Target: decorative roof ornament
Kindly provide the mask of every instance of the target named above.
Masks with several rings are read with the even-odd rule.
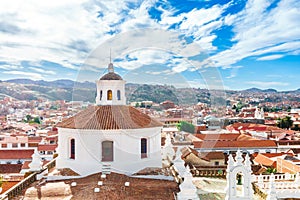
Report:
[[[110,73],[114,73],[114,68],[112,63],[109,63],[108,68],[108,72]]]
[[[108,66],[108,72],[110,73],[114,73],[114,69],[113,64],[111,61],[111,47],[110,49],[110,62]]]
[[[241,150],[238,149],[237,153],[236,151],[236,165],[242,165],[243,159]]]
[[[42,169],[42,162],[41,157],[38,152],[37,149],[35,149],[33,154],[32,157],[32,161],[29,165],[29,169],[30,167],[29,171],[38,171]]]
[[[181,183],[179,187],[180,187],[180,191],[177,195],[178,200],[187,200],[185,199],[195,200],[199,199],[198,195],[197,194],[197,190],[196,186],[192,183],[193,177],[191,173],[190,174],[190,169],[188,165],[187,166],[184,173],[184,179],[183,183]]]

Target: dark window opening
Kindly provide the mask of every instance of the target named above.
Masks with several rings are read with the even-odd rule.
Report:
[[[75,159],[75,139],[71,139],[70,142],[70,159]]]
[[[103,141],[102,144],[102,161],[110,162],[113,161],[113,141]]]
[[[142,138],[141,141],[141,158],[147,158],[147,139],[146,138]]]
[[[121,100],[121,95],[120,90],[117,90],[117,99],[120,100]]]

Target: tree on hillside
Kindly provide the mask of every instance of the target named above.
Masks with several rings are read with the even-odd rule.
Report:
[[[292,127],[293,125],[293,121],[292,121],[290,116],[287,116],[283,118],[279,118],[277,124],[277,125],[279,128],[288,129]]]
[[[178,130],[183,131],[194,134],[195,130],[195,129],[194,125],[185,121],[182,121],[178,124],[177,125]]]

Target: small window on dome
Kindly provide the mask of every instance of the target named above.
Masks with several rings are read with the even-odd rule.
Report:
[[[117,99],[120,100],[121,100],[121,95],[120,90],[117,90]]]
[[[107,100],[112,100],[112,90],[108,90],[107,93]]]
[[[100,94],[100,100],[102,100],[102,97],[103,93],[101,89]]]

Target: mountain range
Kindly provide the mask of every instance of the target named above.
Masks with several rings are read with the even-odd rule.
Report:
[[[13,80],[0,81],[0,98],[6,96],[12,97],[21,100],[32,100],[40,98],[50,99],[48,100],[85,101],[94,102],[96,91],[96,87],[95,83],[86,81],[87,82],[80,82],[64,79],[52,81],[48,81],[40,80],[36,81],[29,79],[11,79]],[[207,89],[193,88],[175,88],[174,86],[141,84],[128,83],[126,86],[126,97],[129,102],[147,100],[159,103],[166,100],[170,100],[177,104],[196,104],[197,102],[210,103],[211,99],[211,94]],[[300,93],[300,89],[293,91],[278,92],[276,89],[268,89],[264,90],[256,88],[251,88],[240,91],[233,91],[229,90],[225,91],[227,97],[239,93],[247,95],[254,93],[278,94],[285,93]],[[226,99],[216,99],[221,102]]]

